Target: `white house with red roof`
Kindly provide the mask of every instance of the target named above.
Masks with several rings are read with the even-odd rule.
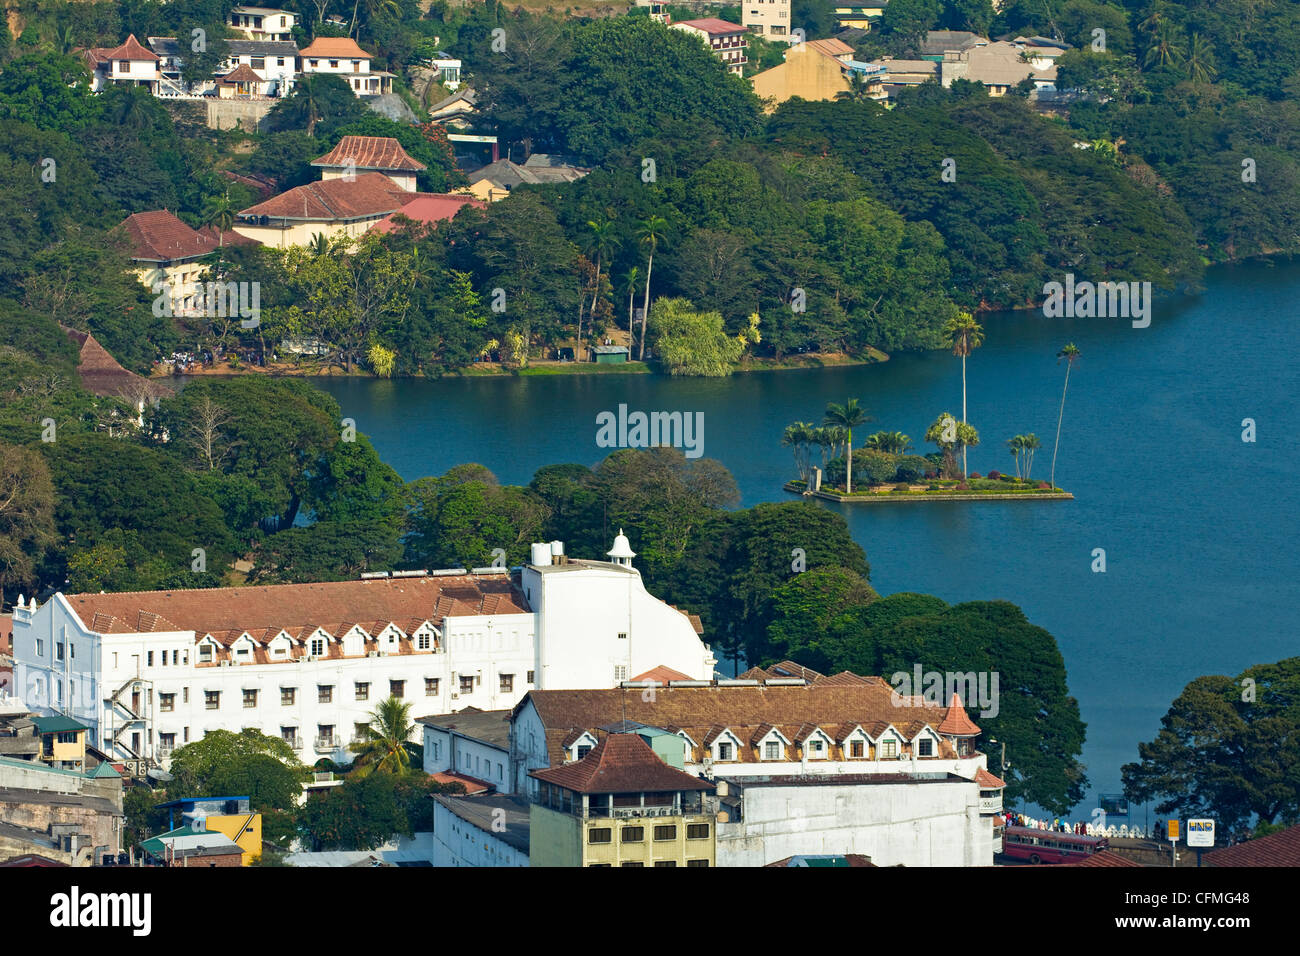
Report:
[[[381,573],[357,581],[168,591],[55,595],[42,604],[20,597],[13,611],[14,678],[28,706],[43,713],[64,713],[86,723],[96,746],[118,758],[148,762],[133,769],[164,763],[172,750],[213,730],[255,729],[287,740],[308,764],[322,757],[346,759],[346,748],[381,701],[393,695],[412,704],[412,718],[457,712],[471,706],[486,710],[510,708],[535,687],[612,687],[618,674],[612,667],[587,668],[583,657],[606,657],[611,647],[626,648],[633,634],[643,656],[700,678],[711,675],[710,655],[686,615],[651,597],[629,604],[631,578],[620,564],[614,584],[583,569],[597,561],[555,568],[566,580],[564,599],[497,568]],[[608,630],[614,620],[600,612],[612,602],[617,607],[619,634]]]
[[[159,284],[165,284],[170,300],[171,314],[179,316],[200,314],[205,289],[201,279],[207,268],[206,257],[217,249],[222,239],[212,233],[196,231],[166,209],[131,214],[117,227],[125,236],[130,247],[136,275],[145,287],[160,294]]]
[[[391,93],[393,73],[372,70],[371,63],[373,56],[362,48],[352,38],[328,37],[316,37],[309,46],[299,52],[299,69],[302,74],[331,74],[341,76],[358,97]]]
[[[671,29],[683,31],[695,36],[705,43],[727,67],[728,71],[736,75],[742,75],[744,65],[748,62],[746,55],[747,44],[746,27],[716,18],[702,18],[671,23]]]
[[[336,147],[312,163],[323,171],[321,181],[297,187],[239,212],[234,227],[236,233],[274,248],[310,245],[318,234],[331,240],[341,237],[354,239],[377,227],[386,233],[396,227],[395,217],[401,216],[430,225],[454,217],[465,205],[486,206],[472,196],[416,192],[416,176],[427,167],[409,155],[395,139],[387,137],[344,136]]]
[[[116,47],[108,48],[91,48],[83,51],[83,56],[92,75],[92,92],[100,92],[110,84],[122,84],[147,87],[151,94],[158,94],[160,75],[160,57],[139,43],[132,33],[126,41]]]

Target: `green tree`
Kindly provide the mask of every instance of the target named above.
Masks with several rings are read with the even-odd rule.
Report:
[[[863,447],[893,455],[902,455],[912,450],[910,437],[898,431],[889,432],[881,431],[868,436]]]
[[[974,427],[957,421],[950,413],[944,412],[939,415],[925,433],[925,441],[936,445],[943,456],[943,475],[950,478],[957,476],[956,453],[968,446],[979,445],[979,435]]]
[[[1300,816],[1300,714],[1295,703],[1300,692],[1300,658],[1248,668],[1236,677],[1202,676],[1190,682],[1173,702],[1154,740],[1137,745],[1140,760],[1122,767],[1124,790],[1131,800],[1142,802],[1157,800],[1157,812],[1191,816],[1213,815],[1226,830],[1246,824],[1256,815],[1262,823],[1295,822]]]
[[[47,548],[55,543],[56,533],[54,518],[54,488],[49,467],[38,453],[22,447],[0,443],[0,592],[10,592],[23,587],[31,590],[36,581],[36,569]]]
[[[655,339],[655,353],[661,365],[673,376],[728,377],[745,348],[745,341],[726,335],[721,314],[714,312],[696,312],[690,300],[660,297],[653,306],[650,326]]]
[[[664,241],[668,227],[668,221],[659,215],[652,215],[645,220],[638,229],[638,240],[647,253],[647,267],[645,281],[640,341],[638,353],[638,361],[644,360],[647,324],[650,308],[650,286],[653,268],[654,255],[660,244]]]
[[[221,730],[209,731],[201,738],[178,748],[172,753],[169,768],[172,778],[167,785],[168,800],[207,796],[251,796],[253,810],[273,809],[286,810],[293,808],[301,795],[301,784],[306,778],[306,771],[287,742],[251,728],[237,733]]]
[[[410,720],[411,704],[391,696],[379,703],[362,732],[362,739],[350,745],[350,751],[356,755],[353,766],[356,775],[363,777],[372,773],[402,775],[410,772],[412,747],[410,739],[416,728]]]
[[[967,423],[967,400],[966,359],[974,350],[982,345],[984,336],[983,329],[969,313],[961,312],[944,326],[943,334],[954,355],[959,356],[962,361],[962,425]],[[962,444],[962,470],[964,479],[967,472],[966,445]]]
[[[873,420],[855,398],[850,398],[843,406],[832,402],[827,405],[824,420],[825,425],[840,427],[846,430],[846,457],[852,458],[852,429]],[[852,478],[851,469],[846,469],[846,493],[852,493]]]

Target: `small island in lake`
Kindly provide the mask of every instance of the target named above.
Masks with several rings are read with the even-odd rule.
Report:
[[[783,485],[785,491],[842,502],[854,502],[1043,499],[1073,499],[1073,495],[1046,481],[1032,478],[1033,458],[1042,445],[1036,434],[1017,435],[1005,442],[1014,460],[1015,474],[966,472],[964,465],[965,449],[981,443],[976,429],[947,412],[941,413],[926,433],[925,440],[937,447],[936,453],[914,455],[910,437],[900,432],[878,431],[868,436],[861,447],[853,448],[852,430],[871,420],[855,398],[842,405],[829,403],[822,426],[797,421],[786,428],[781,443],[792,450],[799,477]],[[853,466],[851,476],[846,465],[851,447]],[[820,464],[813,463],[819,454]]]

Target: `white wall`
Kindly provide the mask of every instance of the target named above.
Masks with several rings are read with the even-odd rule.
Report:
[[[977,785],[963,782],[938,782],[811,786],[744,786],[742,822],[717,825],[717,866],[761,866],[797,854],[866,854],[876,866],[991,866],[993,862],[992,825],[989,818],[979,816]]]
[[[510,778],[509,750],[490,745],[445,728],[422,725],[424,733],[424,772],[431,774],[449,771],[465,774],[495,785],[500,793],[513,793],[513,782]]]
[[[530,566],[523,569],[522,582],[527,600],[537,613],[538,687],[544,689],[613,687],[619,679],[631,678],[662,664],[698,679],[712,678],[714,659],[685,616],[645,591],[639,572],[611,564],[594,565],[573,565],[544,572]]]
[[[529,867],[529,854],[510,846],[493,834],[461,819],[439,803],[435,803],[433,841],[433,866],[438,867]]]

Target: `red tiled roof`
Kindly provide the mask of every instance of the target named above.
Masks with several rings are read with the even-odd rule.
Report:
[[[122,367],[104,347],[89,332],[81,332],[66,326],[60,326],[66,334],[81,350],[77,372],[84,388],[95,395],[111,397],[156,397],[172,392],[169,388],[152,382]]]
[[[637,734],[620,733],[607,736],[582,760],[559,767],[531,771],[530,775],[539,780],[581,793],[619,793],[654,791],[713,790],[714,784],[671,767],[664,763]]]
[[[685,21],[678,21],[674,26],[688,26],[702,31],[712,36],[744,33],[747,29],[742,25],[733,23],[717,18],[701,18]]]
[[[0,863],[0,867],[45,867],[49,868],[64,867],[70,865],[36,854],[26,854],[10,858]]]
[[[248,64],[241,63],[237,68],[218,78],[217,82],[222,85],[234,85],[240,83],[260,83],[264,81],[256,74]]]
[[[631,679],[635,681],[656,681],[664,683],[674,680],[691,680],[690,676],[663,665],[659,665]]]
[[[494,785],[470,776],[449,771],[430,774],[431,779],[442,784],[458,783],[464,786],[466,795],[472,795],[489,792],[495,789]]]
[[[1143,865],[1116,852],[1108,849],[1090,855],[1082,860],[1057,865],[1076,867],[1142,867]]]
[[[126,41],[117,47],[110,50],[94,49],[95,54],[104,53],[102,59],[113,60],[139,60],[159,62],[160,58],[138,42],[132,33]]]
[[[359,170],[401,170],[417,172],[426,169],[426,165],[411,157],[395,138],[370,136],[345,135],[330,152],[313,161],[311,165],[326,167],[352,167]]]
[[[299,52],[299,57],[354,58],[362,58],[371,59],[373,55],[365,51],[352,38],[330,37],[316,37],[309,46]]]
[[[1204,855],[1204,863],[1216,867],[1300,867],[1300,824],[1275,833],[1239,844],[1214,850]]]
[[[486,208],[486,203],[471,196],[444,194],[421,194],[405,193],[412,198],[398,210],[375,224],[371,229],[383,233],[390,233],[400,228],[399,216],[420,223],[431,225],[454,218],[466,205],[478,208]]]
[[[937,729],[940,734],[959,736],[976,736],[980,734],[980,728],[970,719],[961,703],[958,694],[953,693],[946,716]]]
[[[171,630],[194,631],[198,635],[248,632],[254,636],[274,636],[281,628],[304,637],[319,626],[333,635],[341,635],[350,621],[383,622],[414,618],[438,621],[444,616],[478,616],[489,597],[501,596],[495,614],[531,613],[524,597],[505,575],[458,575],[450,576],[164,591],[64,595],[83,622],[99,633],[134,633]],[[435,605],[442,611],[435,618]]]
[[[977,772],[974,779],[977,784],[983,788],[988,789],[1002,789],[1006,787],[1006,782],[983,768],[980,768]]]
[[[562,742],[577,731],[587,730],[601,740],[607,733],[599,729],[621,718],[687,735],[696,743],[692,759],[702,759],[706,750],[725,732],[731,732],[740,742],[735,759],[743,763],[761,762],[762,756],[754,749],[753,735],[760,726],[771,725],[793,742],[802,731],[806,738],[814,725],[837,740],[827,759],[850,759],[837,756],[849,731],[859,724],[875,740],[890,724],[908,741],[914,740],[927,726],[935,730],[945,717],[945,708],[919,703],[915,706],[898,706],[892,688],[884,681],[871,680],[863,683],[837,685],[818,682],[794,685],[665,687],[652,696],[615,689],[533,690],[514,710],[532,704],[545,728],[548,754],[553,767],[568,759]],[[942,739],[934,758],[955,759],[957,755],[950,740]]]
[[[266,216],[277,219],[297,219],[313,221],[332,221],[356,219],[390,214],[399,210],[412,196],[381,172],[359,173],[354,180],[334,179],[311,183],[289,190],[266,201],[241,211],[239,216]]]
[[[148,261],[171,261],[195,258],[208,254],[218,246],[213,236],[205,236],[193,229],[167,210],[154,210],[130,215],[117,227],[125,232],[132,250],[133,259]]]

